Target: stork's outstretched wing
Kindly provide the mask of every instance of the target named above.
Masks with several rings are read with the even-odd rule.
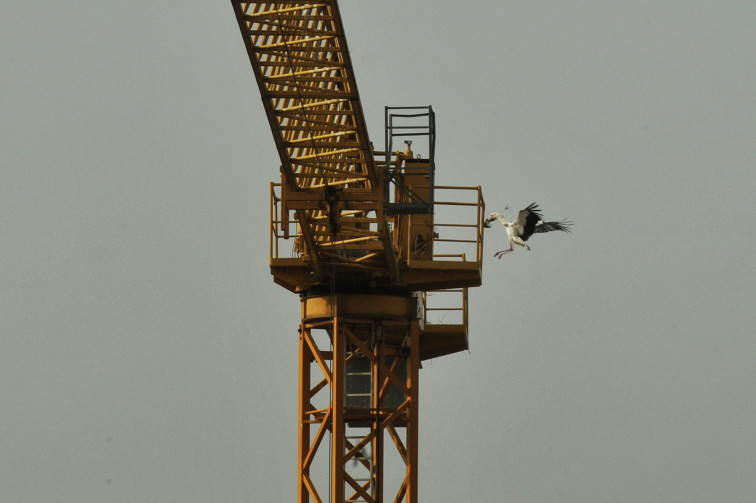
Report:
[[[519,212],[517,217],[516,224],[519,228],[517,230],[517,234],[521,237],[523,241],[526,241],[535,231],[536,226],[543,218],[537,203],[533,202],[527,207]]]
[[[533,231],[535,233],[541,233],[553,231],[562,231],[567,233],[571,233],[572,221],[566,221],[554,222],[546,222],[540,221],[535,227]]]
[[[516,224],[522,226],[524,229],[530,221],[534,225],[543,218],[540,212],[541,211],[537,203],[533,202],[528,206],[518,212],[518,216],[516,220]]]

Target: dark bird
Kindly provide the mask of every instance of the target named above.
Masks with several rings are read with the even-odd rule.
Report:
[[[535,233],[541,233],[555,231],[571,232],[572,222],[565,220],[558,222],[544,222],[537,203],[532,203],[527,207],[519,212],[517,218],[514,222],[510,222],[498,212],[491,213],[491,216],[484,221],[484,226],[490,229],[490,223],[498,219],[506,229],[508,236],[510,245],[509,249],[502,250],[495,253],[493,257],[500,258],[505,254],[514,250],[514,243],[522,246],[529,250],[530,248],[525,242]]]

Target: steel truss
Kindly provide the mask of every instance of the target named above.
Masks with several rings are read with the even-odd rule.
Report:
[[[383,212],[383,176],[377,172],[353,70],[336,0],[291,2],[264,1],[258,2],[231,1],[235,12],[281,161],[282,184],[287,192],[286,208],[295,212],[304,243],[303,252],[317,278],[323,278],[325,262],[342,261],[349,265],[349,260],[331,252],[332,248],[363,251],[363,264],[396,278],[396,259]],[[365,218],[373,221],[374,225],[366,225]]]
[[[419,339],[419,320],[376,318],[335,314],[325,319],[303,319],[300,329],[299,465],[298,503],[323,501],[373,503],[384,501],[417,503],[418,401]],[[394,449],[404,464],[404,476],[397,487],[385,487],[383,465],[386,448]],[[313,461],[319,453],[327,452],[330,459],[330,486],[318,485],[311,475]],[[354,393],[366,375],[370,384],[370,393]],[[367,364],[358,366],[358,359]]]

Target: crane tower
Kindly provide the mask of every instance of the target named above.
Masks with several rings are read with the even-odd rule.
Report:
[[[297,502],[418,502],[418,455],[419,371],[423,361],[468,349],[467,288],[481,285],[484,204],[480,187],[442,186],[435,183],[436,118],[431,106],[385,108],[384,150],[375,150],[369,138],[336,0],[301,2],[232,2],[280,159],[280,182],[271,183],[270,267],[274,282],[299,296],[302,311],[298,331],[299,358]]]

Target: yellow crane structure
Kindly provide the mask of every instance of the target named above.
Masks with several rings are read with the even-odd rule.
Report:
[[[376,151],[370,141],[336,0],[300,2],[232,2],[280,159],[280,182],[271,183],[270,268],[275,283],[300,296],[301,320],[299,325],[298,502],[418,502],[419,373],[422,361],[468,349],[467,288],[481,285],[484,203],[480,187],[439,186],[435,182],[435,114],[430,106],[385,108],[385,150]]]

